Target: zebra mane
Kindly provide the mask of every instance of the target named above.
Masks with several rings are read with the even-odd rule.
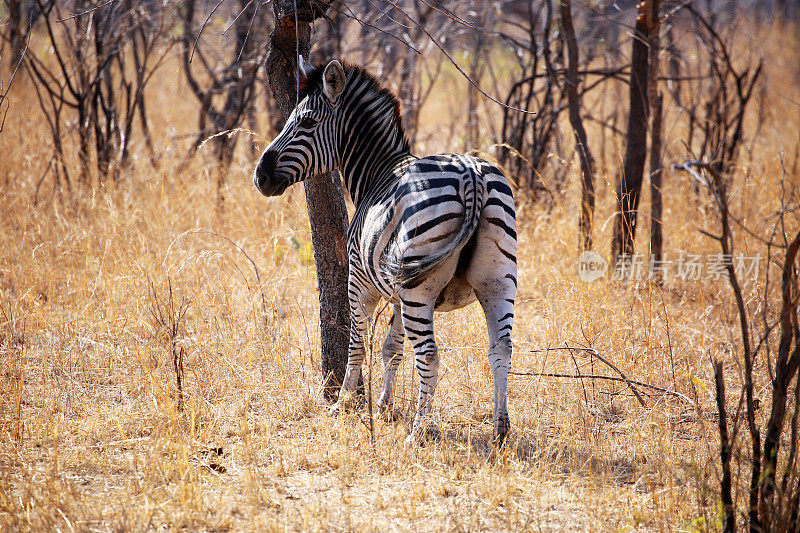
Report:
[[[362,66],[340,61],[345,71],[346,84],[361,83],[368,85],[371,93],[378,95],[385,99],[393,111],[395,123],[399,130],[406,148],[410,150],[410,144],[407,139],[401,117],[401,103],[398,97],[388,88],[382,85],[375,76],[370,73]],[[299,82],[299,94],[300,100],[312,93],[322,90],[325,65],[318,65],[306,76],[301,76]]]

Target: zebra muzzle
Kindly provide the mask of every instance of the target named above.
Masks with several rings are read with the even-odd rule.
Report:
[[[279,153],[271,151],[265,151],[259,161],[254,173],[254,184],[263,195],[268,196],[276,196],[282,194],[288,186],[288,181],[278,179],[275,171]]]

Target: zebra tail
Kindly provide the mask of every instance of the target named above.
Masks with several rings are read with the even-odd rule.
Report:
[[[444,246],[435,252],[424,257],[410,259],[399,256],[393,262],[395,266],[396,278],[401,282],[403,287],[410,288],[417,285],[433,270],[443,261],[459,251],[471,239],[479,224],[485,198],[485,183],[476,172],[472,176],[471,187],[466,188],[464,197],[465,215],[464,223],[458,233]]]

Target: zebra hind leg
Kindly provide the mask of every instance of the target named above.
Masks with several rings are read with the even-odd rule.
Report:
[[[497,444],[502,445],[509,431],[510,425],[507,403],[507,390],[512,350],[511,337],[514,315],[514,304],[517,290],[516,239],[516,226],[512,193],[506,181],[495,168],[487,168],[485,173],[488,194],[477,233],[471,261],[466,270],[467,279],[474,289],[486,317],[489,346],[488,357],[494,380],[494,439]]]
[[[433,316],[434,302],[419,303],[408,300],[404,300],[401,307],[403,327],[414,350],[415,362],[420,382],[419,396],[417,408],[414,419],[412,432],[406,440],[408,444],[421,442],[431,430],[429,416],[438,379],[439,353],[433,334]]]
[[[511,332],[513,324],[514,312],[513,306],[515,287],[513,285],[513,293],[511,287],[499,293],[482,294],[478,292],[478,297],[486,317],[489,341],[488,359],[492,370],[494,381],[494,404],[493,415],[494,429],[493,436],[495,444],[502,446],[510,429],[510,420],[507,408],[507,389],[512,351]]]
[[[389,420],[394,420],[399,417],[394,407],[393,392],[397,370],[402,360],[403,354],[404,331],[403,327],[400,306],[395,304],[390,321],[390,328],[382,348],[382,355],[384,366],[384,370],[382,391],[378,403],[379,408],[384,415]]]

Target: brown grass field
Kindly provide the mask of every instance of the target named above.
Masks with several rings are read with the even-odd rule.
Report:
[[[218,213],[212,166],[202,152],[178,172],[196,121],[195,107],[175,62],[167,62],[151,86],[151,114],[161,157],[157,169],[137,160],[118,183],[105,183],[72,198],[54,194],[50,176],[36,189],[50,156],[49,141],[28,79],[21,75],[10,94],[10,109],[0,144],[0,531],[283,530],[366,531],[491,530],[715,530],[720,527],[718,442],[711,357],[724,359],[731,403],[741,388],[735,347],[740,340],[730,289],[724,281],[668,279],[662,288],[648,283],[580,282],[575,272],[579,189],[577,162],[572,150],[551,157],[566,160],[567,186],[549,208],[518,198],[519,286],[514,333],[513,371],[615,375],[587,353],[543,349],[570,346],[592,348],[633,379],[677,391],[692,401],[655,394],[642,407],[624,384],[597,380],[514,375],[509,383],[512,430],[507,447],[497,451],[490,445],[492,392],[484,319],[478,305],[437,317],[436,328],[442,359],[435,411],[442,436],[421,447],[405,447],[416,394],[409,343],[395,392],[405,417],[389,424],[376,415],[371,433],[369,409],[332,418],[321,393],[318,302],[309,226],[301,187],[276,200],[263,198],[253,189],[251,140],[262,150],[267,139],[245,137],[227,177],[224,213]],[[781,180],[785,173],[786,198],[797,198],[800,55],[796,31],[778,26],[743,26],[740,48],[755,47],[766,58],[763,89],[754,102],[734,180],[732,210],[757,235],[767,237],[781,201]],[[719,249],[697,229],[717,229],[713,207],[705,193],[695,191],[686,175],[669,170],[665,176],[665,251],[674,260],[680,251],[710,255]],[[460,115],[466,83],[450,71],[423,111],[418,154],[458,150],[459,134],[449,147],[435,134]],[[595,236],[599,252],[608,257],[616,162],[599,176]],[[779,275],[756,238],[736,229],[737,251],[762,256],[758,280],[744,283],[746,303],[756,312],[763,303],[764,271]],[[186,313],[177,323],[176,345],[184,352],[184,410],[179,412],[169,332],[157,317],[170,309]],[[682,143],[685,124],[666,98],[666,165],[687,160]],[[649,203],[645,194],[636,250],[647,251]],[[365,370],[377,398],[382,364],[377,350]],[[767,403],[768,377],[763,357],[757,367],[757,391]],[[388,316],[378,318],[376,339],[382,339]],[[743,506],[746,476],[734,487]],[[615,144],[608,148],[618,161],[625,147]],[[488,138],[479,148],[492,155]]]

